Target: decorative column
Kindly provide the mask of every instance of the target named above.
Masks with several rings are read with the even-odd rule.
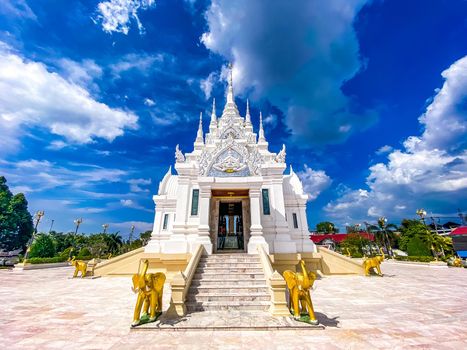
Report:
[[[188,253],[188,245],[186,235],[187,226],[186,223],[188,210],[189,198],[191,191],[190,181],[188,177],[182,176],[179,175],[178,181],[177,198],[176,213],[175,220],[172,227],[172,234],[168,238],[170,239],[163,241],[163,246],[162,253]]]
[[[263,228],[261,224],[260,199],[260,188],[251,189],[249,190],[250,204],[251,225],[250,230],[250,238],[248,242],[248,254],[258,254],[257,248],[258,244],[263,246],[267,253],[269,253],[269,247],[263,236]]]
[[[160,253],[161,251],[161,246],[160,242],[161,238],[160,236],[161,228],[162,213],[161,210],[157,210],[156,206],[155,213],[155,217],[150,241],[148,243],[145,248],[145,252],[148,253],[148,252],[153,253]]]
[[[274,253],[297,253],[297,247],[290,234],[289,228],[287,223],[285,219],[285,210],[284,197],[282,183],[282,178],[280,179],[272,179],[272,205],[275,224],[274,231],[275,229],[275,234],[274,243],[273,247]]]
[[[213,245],[211,241],[210,235],[209,216],[210,210],[211,190],[211,186],[200,186],[199,209],[199,216],[198,237],[196,242],[203,245],[205,249],[208,254],[212,254],[213,249]]]

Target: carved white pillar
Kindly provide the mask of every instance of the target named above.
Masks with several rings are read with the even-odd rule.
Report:
[[[211,188],[210,186],[204,186],[200,188],[199,199],[199,216],[198,237],[196,242],[204,245],[205,249],[208,254],[212,254],[213,246],[210,236],[209,216],[210,210]]]
[[[272,182],[272,215],[274,215],[274,219],[275,225],[274,229],[275,233],[273,248],[274,253],[296,253],[297,251],[296,243],[292,239],[288,225],[285,219],[285,209],[283,189],[282,183],[283,179],[274,179]]]
[[[257,248],[258,244],[264,246],[265,250],[269,253],[269,247],[263,235],[263,228],[261,224],[260,199],[260,188],[256,189],[250,189],[249,193],[250,201],[250,213],[251,219],[250,234],[250,238],[248,242],[248,254],[258,254]]]
[[[188,178],[179,176],[178,181],[176,215],[172,227],[172,234],[170,235],[168,240],[164,240],[161,244],[162,246],[161,253],[187,253],[189,249],[186,235],[187,225],[186,221],[187,221],[188,206],[190,193],[190,182]]]
[[[160,208],[158,211],[156,206],[155,211],[155,217],[150,241],[148,243],[145,248],[145,252],[158,253],[162,252],[161,251],[161,246],[160,242],[161,238],[160,236],[161,232],[161,225],[162,213]]]

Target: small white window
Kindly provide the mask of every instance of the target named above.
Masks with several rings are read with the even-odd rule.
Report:
[[[164,214],[163,229],[163,230],[167,230],[169,215],[170,214]]]
[[[296,228],[298,228],[298,224],[297,215],[296,213],[293,213],[293,220],[294,228],[298,229]]]

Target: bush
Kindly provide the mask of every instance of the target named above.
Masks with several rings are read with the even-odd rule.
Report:
[[[34,258],[49,258],[55,256],[55,245],[53,239],[49,235],[43,234],[39,234],[31,246],[30,252],[29,253],[29,257]]]
[[[60,257],[65,257],[67,259],[72,256],[73,255],[71,255],[74,250],[74,248],[73,247],[69,247],[67,248],[60,253],[59,254]]]
[[[78,257],[77,255],[76,259],[86,260],[83,258],[87,257],[91,257],[92,259],[92,255],[90,251],[86,246],[79,251]]]
[[[346,248],[347,250],[348,248],[352,257],[362,257],[364,252],[363,251],[363,247],[369,245],[370,241],[364,237],[357,233],[351,233],[346,236],[346,238],[340,243],[340,247],[342,251],[347,252]]]
[[[27,263],[34,264],[40,264],[55,263],[64,262],[68,259],[61,256],[56,256],[58,257],[37,258],[39,257],[27,259]]]
[[[409,256],[430,256],[431,252],[426,243],[425,243],[418,235],[413,237],[408,241],[407,246],[407,252]]]
[[[90,256],[83,256],[79,257],[80,258],[76,260],[81,260],[85,261],[93,259],[93,256],[89,255]]]
[[[424,262],[429,262],[434,261],[434,258],[431,256],[401,256],[397,255],[396,257],[395,255],[395,259],[401,261],[407,261]]]

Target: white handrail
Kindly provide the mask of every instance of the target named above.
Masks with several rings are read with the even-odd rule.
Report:
[[[194,276],[197,266],[202,255],[204,250],[204,246],[200,244],[196,247],[194,252],[188,264],[183,273],[183,274],[186,279],[186,282],[184,294],[185,296],[191,284],[191,282]]]
[[[267,281],[269,281],[269,280],[272,275],[274,271],[271,262],[267,253],[262,245],[258,245],[257,247],[262,265],[265,275]]]

